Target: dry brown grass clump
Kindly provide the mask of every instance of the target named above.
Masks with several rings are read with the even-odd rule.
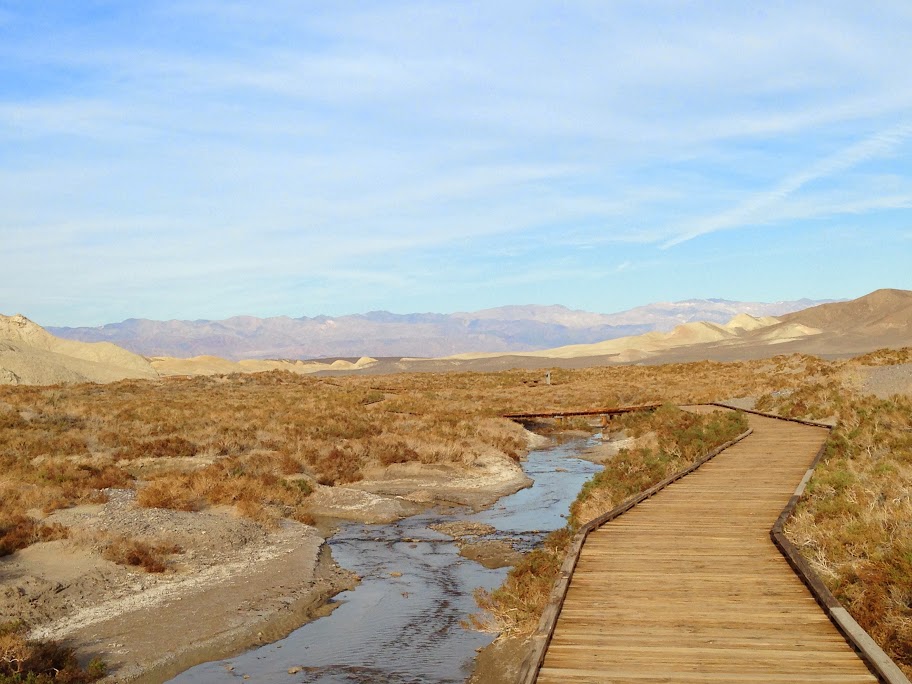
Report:
[[[31,642],[25,636],[25,626],[18,622],[0,623],[0,684],[87,684],[98,680],[106,674],[105,664],[97,659],[92,660],[86,668],[82,668],[75,657],[73,649],[49,642]]]
[[[312,491],[308,480],[289,480],[284,476],[285,462],[280,456],[261,454],[247,458],[229,457],[218,461],[199,470],[172,472],[156,477],[143,486],[137,493],[137,505],[152,508],[167,508],[186,511],[198,511],[210,505],[234,505],[243,515],[272,526],[280,516],[306,522],[310,521],[306,508],[306,498]]]
[[[108,543],[102,555],[105,559],[121,565],[138,567],[150,573],[164,573],[168,568],[168,556],[183,553],[183,549],[179,545],[159,543],[149,543],[138,539],[122,538],[117,538]]]
[[[854,358],[851,363],[864,366],[885,366],[912,363],[912,348],[907,347],[899,349],[882,349]]]
[[[68,529],[60,524],[44,524],[28,516],[15,514],[0,518],[0,557],[12,554],[16,551],[27,547],[34,543],[68,538]]]

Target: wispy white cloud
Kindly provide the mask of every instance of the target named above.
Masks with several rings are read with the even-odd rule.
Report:
[[[771,189],[755,194],[734,208],[715,215],[693,221],[693,226],[662,244],[666,249],[695,238],[722,230],[732,229],[765,221],[768,212],[807,185],[853,168],[865,162],[890,154],[912,136],[912,123],[902,123],[868,137],[820,160],[801,171],[786,177]],[[869,204],[868,208],[886,208],[896,201],[894,197]],[[825,208],[824,212],[830,214],[838,212],[836,205]],[[866,204],[857,204],[851,213],[863,211]]]

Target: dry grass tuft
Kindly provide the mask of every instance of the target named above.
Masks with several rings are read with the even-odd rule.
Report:
[[[14,514],[8,517],[0,518],[0,557],[12,554],[16,551],[27,547],[34,543],[64,539],[69,535],[66,527],[56,523],[50,525],[39,522],[28,516]]]
[[[158,543],[154,544],[135,539],[125,538],[118,538],[109,542],[102,554],[105,559],[121,565],[138,567],[150,573],[164,573],[168,568],[168,556],[175,554],[183,553],[183,549],[176,545]]]
[[[105,676],[107,669],[102,661],[94,658],[84,670],[79,664],[72,648],[49,642],[33,642],[26,638],[26,626],[19,622],[0,623],[0,684],[87,684],[98,680]]]

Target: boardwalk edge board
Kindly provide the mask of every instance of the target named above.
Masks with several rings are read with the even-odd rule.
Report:
[[[715,406],[728,409],[789,422],[793,422],[805,425],[824,428],[830,430],[835,427],[833,423],[785,416],[760,411],[752,409],[743,408],[730,404],[722,402],[710,402],[702,405],[711,406]],[[813,465],[816,465],[818,459],[816,459]]]
[[[825,613],[847,640],[866,662],[871,670],[887,684],[910,684],[909,680],[893,661],[855,620],[826,586],[798,549],[785,535],[784,527],[800,500],[808,483],[827,448],[825,443],[819,450],[802,480],[770,531],[772,541],[801,580],[808,588]],[[830,423],[786,417],[754,410],[743,409],[715,401],[712,405],[742,411],[765,417],[800,423],[832,430],[834,426]]]
[[[672,475],[659,483],[637,495],[626,500],[617,507],[580,527],[572,541],[536,631],[531,638],[532,648],[531,652],[521,666],[517,680],[517,684],[534,684],[542,665],[560,613],[577,563],[585,540],[591,532],[621,515],[673,483],[691,473],[726,449],[749,436],[753,431],[749,429],[743,433],[714,449],[688,467]]]

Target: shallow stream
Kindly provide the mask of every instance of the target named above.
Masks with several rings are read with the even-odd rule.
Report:
[[[254,682],[357,684],[384,682],[394,684],[463,683],[471,673],[476,651],[493,641],[493,635],[462,628],[459,623],[478,609],[471,594],[476,587],[492,589],[502,584],[508,568],[491,570],[460,556],[454,539],[429,528],[430,524],[470,520],[494,526],[498,531],[481,539],[510,541],[518,550],[529,550],[550,531],[563,526],[570,505],[584,482],[602,467],[575,457],[590,442],[576,440],[532,451],[522,466],[534,485],[497,501],[491,508],[476,513],[464,508],[429,511],[394,523],[373,525],[345,524],[329,541],[335,561],[363,578],[355,589],[336,596],[337,608],[329,615],[302,626],[284,639],[229,659],[199,665],[170,681],[181,684],[206,684],[241,680],[246,675]],[[291,677],[291,668],[303,668]]]

